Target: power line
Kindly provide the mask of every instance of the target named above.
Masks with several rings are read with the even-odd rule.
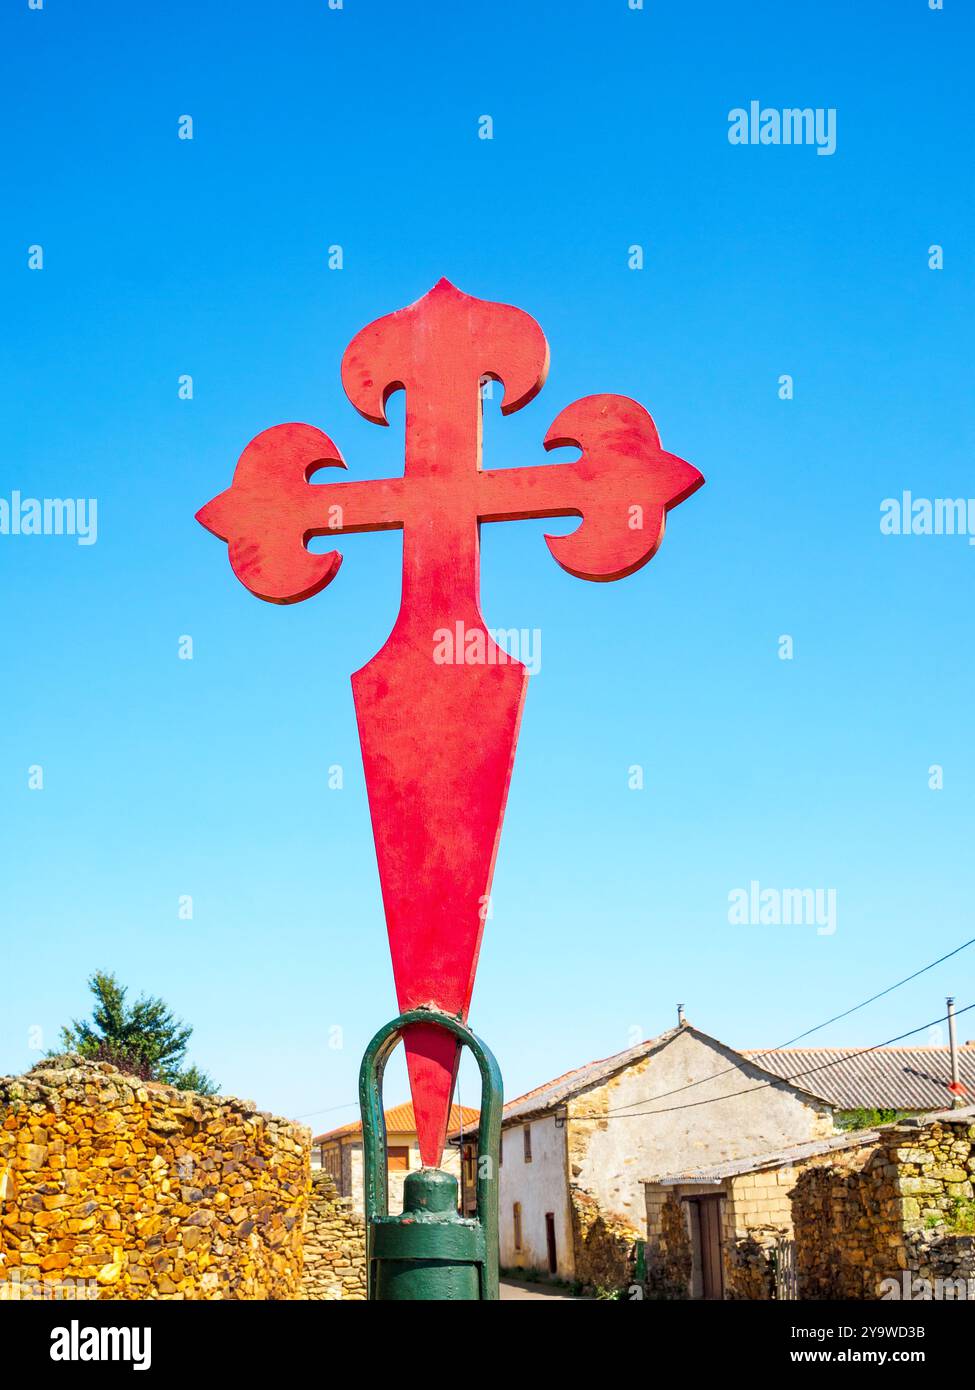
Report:
[[[840,1020],[845,1018],[910,982],[975,944],[975,936],[937,959],[927,964],[903,979],[844,1011],[774,1047],[752,1055],[748,1060],[753,1061],[758,1058],[765,1057],[776,1051],[784,1049]],[[738,1070],[734,1066],[661,1094],[655,1099],[664,1099]],[[291,1118],[298,1120],[357,1106],[357,1101],[347,1103],[297,1115]],[[603,1112],[607,1115],[624,1114],[629,1107],[623,1106],[618,1109]],[[874,1050],[873,1048],[860,1049],[860,1054]],[[642,1104],[642,1101],[633,1101],[630,1105]],[[876,1046],[886,1046],[891,1044],[885,1043]],[[904,1033],[904,1037],[913,1035]],[[920,1028],[914,1032],[924,1031]]]
[[[784,1049],[841,1019],[845,1018],[899,988],[964,950],[975,944],[975,936],[961,945],[894,984],[865,1000],[779,1045],[748,1057],[749,1061],[768,1056],[776,1051]],[[734,1065],[708,1076],[660,1094],[657,1100],[666,1098],[738,1070]],[[604,1112],[608,1114],[623,1114],[629,1106],[621,1106],[618,1110]],[[640,1105],[643,1101],[633,1101],[628,1105]]]
[[[571,1120],[600,1120],[606,1118],[634,1118],[674,1112],[703,1105],[711,1104],[771,1087],[777,1082],[788,1082],[829,1068],[851,1059],[860,1057],[913,1036],[947,1019],[947,1015],[885,1041],[866,1048],[861,1048],[825,1063],[782,1077],[776,1076],[768,1081],[719,1096],[699,1101],[647,1111],[608,1111],[586,1115],[571,1115]],[[720,1072],[702,1080],[712,1080],[738,1068],[729,1068],[724,1072]],[[974,1008],[974,1003],[956,1012],[956,1018]],[[662,1099],[677,1092],[668,1092],[654,1099]],[[684,1087],[677,1090],[690,1089]]]
[[[351,1108],[358,1105],[358,1101],[354,1101],[311,1112],[307,1112],[291,1117],[294,1120],[313,1117],[317,1115],[334,1112],[343,1109]]]
[[[847,1010],[779,1045],[779,1049],[783,1049],[840,1020],[883,997],[920,976],[975,943],[974,937],[961,945],[900,981]],[[756,1054],[760,1056],[769,1055],[767,1052]],[[778,1049],[769,1049],[770,1052]]]

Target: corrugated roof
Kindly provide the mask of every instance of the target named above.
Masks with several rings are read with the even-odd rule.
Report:
[[[658,1051],[683,1031],[691,1032],[729,1053],[735,1052],[752,1066],[838,1109],[871,1108],[905,1110],[938,1110],[951,1105],[949,1048],[945,1047],[826,1048],[735,1050],[686,1023],[622,1052],[578,1067],[508,1102],[503,1109],[503,1126],[547,1113],[579,1093]],[[969,1096],[975,1097],[975,1042],[959,1046],[960,1076]],[[455,1140],[457,1125],[448,1126],[448,1137]]]
[[[384,1111],[387,1134],[408,1133],[416,1133],[415,1115],[412,1102],[406,1102]],[[479,1120],[479,1110],[468,1107],[451,1105],[448,1127],[452,1130],[463,1127],[465,1131],[476,1127]],[[326,1141],[362,1133],[362,1125],[361,1121],[352,1122],[315,1137],[312,1142],[317,1145]]]
[[[870,1108],[909,1110],[936,1110],[951,1105],[950,1078],[950,1056],[948,1047],[922,1047],[846,1048],[804,1048],[742,1051],[742,1057],[804,1090],[812,1091],[840,1109]],[[959,1072],[968,1094],[975,1097],[975,1046],[959,1046]]]

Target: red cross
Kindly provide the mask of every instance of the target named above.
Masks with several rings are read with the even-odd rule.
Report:
[[[430,1005],[467,1017],[528,675],[524,665],[500,652],[485,629],[479,599],[479,527],[482,522],[578,515],[583,521],[570,535],[545,539],[559,565],[580,578],[605,581],[629,575],[651,559],[662,539],[666,513],[704,483],[694,466],[662,450],[652,418],[637,402],[613,394],[580,398],[559,415],[543,441],[546,450],[574,444],[582,453],[575,462],[496,470],[481,469],[482,382],[489,377],[504,384],[503,415],[523,407],[540,391],[548,371],[549,349],[538,323],[518,308],[469,297],[443,279],[417,303],[368,325],[352,340],[342,363],[342,383],[352,403],[368,420],[386,425],[385,403],[396,389],[406,391],[406,449],[402,478],[312,485],[310,475],[325,467],[347,467],[331,439],[311,425],[287,424],[263,431],[246,447],[231,486],[197,513],[202,525],[226,541],[234,574],[257,596],[276,603],[293,603],[317,593],[335,577],[342,555],[309,553],[311,536],[403,528],[403,596],[397,622],[382,650],[352,679],[399,1009]],[[440,1030],[416,1026],[405,1039],[422,1162],[436,1167],[442,1153],[457,1062],[457,1044]],[[476,637],[445,662],[443,632]]]

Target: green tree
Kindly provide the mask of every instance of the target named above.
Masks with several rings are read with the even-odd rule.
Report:
[[[61,1031],[62,1050],[76,1052],[91,1058],[110,1062],[121,1069],[144,1079],[161,1081],[174,1086],[208,1095],[216,1093],[218,1085],[194,1064],[185,1065],[186,1050],[193,1030],[174,1017],[172,1012],[161,999],[141,995],[132,1006],[126,1003],[127,989],[111,974],[97,970],[87,982],[96,1002],[90,1020],[75,1020]]]
[[[854,1131],[889,1124],[904,1118],[909,1112],[892,1109],[882,1109],[867,1107],[859,1107],[849,1110],[839,1111],[834,1114],[834,1122],[836,1129],[844,1131]]]

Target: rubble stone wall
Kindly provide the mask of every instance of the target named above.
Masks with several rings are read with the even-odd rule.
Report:
[[[686,1209],[675,1189],[653,1186],[647,1188],[646,1292],[649,1298],[669,1300],[683,1300],[692,1297],[692,1247]]]
[[[916,1122],[906,1121],[865,1135],[859,1146],[735,1175],[709,1191],[721,1196],[725,1299],[764,1300],[777,1296],[777,1282],[794,1263],[797,1299],[965,1298],[975,1302],[975,1124],[970,1113]],[[699,1190],[647,1184],[647,1296],[681,1298],[701,1296],[693,1274],[695,1260],[688,1216],[681,1199]]]
[[[225,1097],[206,1097],[123,1074],[110,1065],[69,1054],[43,1061],[22,1077],[0,1080],[0,1298],[87,1297],[102,1299],[292,1299],[301,1297],[303,1223],[309,1188],[309,1131],[259,1110],[251,1102]]]
[[[604,1212],[597,1201],[588,1194],[572,1185],[570,1193],[574,1254],[574,1272],[576,1281],[586,1287],[620,1291],[628,1289],[633,1284],[637,1244],[642,1238],[642,1233],[616,1214]]]
[[[728,1181],[729,1197],[724,1205],[723,1246],[725,1297],[730,1300],[765,1300],[774,1297],[776,1263],[781,1242],[792,1238],[793,1232],[790,1193],[795,1181],[795,1170],[790,1164],[737,1176]]]
[[[969,1118],[937,1120],[920,1126],[898,1125],[882,1130],[880,1139],[864,1149],[834,1156],[830,1165],[817,1160],[800,1173],[793,1191],[792,1206],[795,1231],[799,1298],[883,1298],[886,1280],[899,1280],[905,1270],[910,1276],[969,1277],[975,1221],[975,1126]]]
[[[352,1199],[339,1196],[334,1179],[322,1169],[312,1174],[312,1193],[305,1222],[303,1295],[306,1299],[360,1301],[366,1298],[366,1269],[364,1219],[354,1208]]]

